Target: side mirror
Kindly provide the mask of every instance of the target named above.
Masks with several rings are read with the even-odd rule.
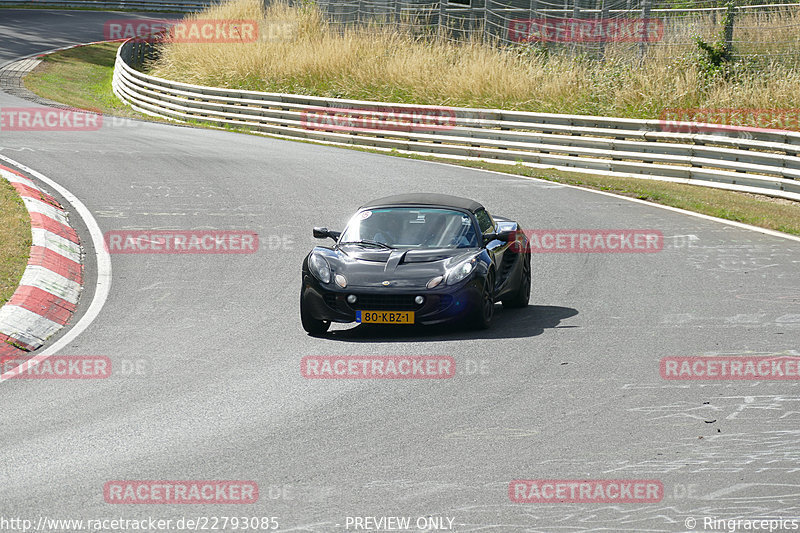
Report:
[[[516,230],[506,230],[496,234],[496,239],[505,242],[511,242],[516,240]]]
[[[324,227],[313,227],[313,236],[319,239],[330,238],[336,241],[340,237],[341,232],[331,231]]]
[[[484,234],[484,244],[495,240],[506,242],[513,242],[516,238],[516,230],[505,230],[507,231],[488,233]]]

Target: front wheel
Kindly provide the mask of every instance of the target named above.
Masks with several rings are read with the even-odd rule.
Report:
[[[330,326],[330,321],[316,319],[311,316],[304,303],[303,295],[301,290],[300,310],[301,322],[304,330],[309,334],[313,336],[317,336],[322,335],[327,332]]]
[[[490,327],[494,312],[494,275],[491,271],[487,276],[481,293],[481,297],[477,307],[474,311],[470,322],[472,326],[478,329],[487,329]]]

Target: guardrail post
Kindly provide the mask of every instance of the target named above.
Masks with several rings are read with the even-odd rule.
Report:
[[[725,48],[731,53],[733,49],[733,40],[734,24],[736,13],[736,3],[732,0],[730,0],[726,6],[726,12],[724,33]]]
[[[577,52],[580,46],[575,37],[579,34],[576,30],[576,25],[578,24],[578,20],[581,16],[581,7],[579,4],[579,0],[573,0],[573,8],[572,19],[570,23],[570,34],[572,41],[572,46],[573,52]]]
[[[537,0],[530,0],[529,9],[529,23],[527,26],[529,29],[528,38],[530,37],[533,26],[533,21],[537,18],[536,13],[538,7],[539,1]],[[510,23],[507,28],[510,30]],[[528,41],[529,46],[531,41]]]
[[[489,18],[490,2],[493,0],[485,0],[484,3],[483,29],[484,39],[485,42],[488,41],[489,33]]]
[[[438,19],[438,31],[440,38],[444,38],[446,34],[446,0],[439,0]]]
[[[645,23],[650,17],[651,0],[642,0],[642,18],[644,19]],[[646,48],[647,44],[643,39],[640,43],[640,59],[643,59],[646,52]]]
[[[607,23],[609,16],[609,11],[608,0],[598,0],[600,12],[599,13],[600,18],[599,22],[601,26],[604,38],[600,41],[599,54],[600,59],[603,59],[605,55],[605,50],[607,43],[607,39],[608,35],[606,31],[607,27]]]
[[[341,31],[341,26],[343,19],[343,17],[339,3],[334,3],[331,5],[330,16],[330,23],[334,26],[337,31]]]

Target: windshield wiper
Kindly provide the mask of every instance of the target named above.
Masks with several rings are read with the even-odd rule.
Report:
[[[395,249],[395,248],[385,243],[377,241],[363,239],[365,240],[351,241],[346,241],[338,244],[342,245],[346,244],[367,245],[376,246],[381,248],[388,249]]]

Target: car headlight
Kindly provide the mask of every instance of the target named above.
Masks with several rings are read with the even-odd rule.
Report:
[[[312,253],[308,261],[309,269],[315,277],[324,283],[329,283],[331,280],[331,270],[327,261],[319,255]]]
[[[334,277],[335,282],[338,286],[342,288],[346,288],[347,286],[347,281],[344,275],[338,274],[337,273]]]
[[[471,259],[471,260],[461,263],[454,268],[450,270],[447,276],[447,285],[453,285],[465,279],[473,270],[476,262],[475,258]]]

